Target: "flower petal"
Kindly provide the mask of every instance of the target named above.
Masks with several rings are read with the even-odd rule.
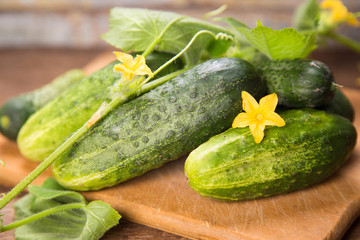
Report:
[[[265,120],[264,121],[264,125],[269,125],[276,126],[280,127],[285,126],[285,122],[284,119],[281,118],[281,116],[274,112],[266,112],[266,115],[264,116]]]
[[[247,113],[241,112],[243,113],[238,114],[235,118],[232,125],[232,128],[241,128],[249,126],[250,121]]]
[[[115,54],[117,59],[125,65],[127,66],[131,64],[133,61],[133,57],[132,55],[121,52],[118,52],[114,51],[114,55]]]
[[[248,93],[246,91],[242,91],[242,96],[243,104],[242,102],[243,108],[243,110],[246,112],[253,112],[258,110],[259,109],[259,105],[255,99]]]
[[[143,55],[137,55],[135,59],[134,60],[134,67],[133,65],[134,70],[137,75],[153,75],[151,70],[146,64],[146,63],[145,59]]]
[[[256,143],[260,143],[263,140],[264,136],[264,131],[265,127],[264,125],[256,124],[251,124],[249,127],[251,132],[254,137],[254,139]]]
[[[348,19],[347,22],[348,25],[355,27],[360,27],[360,22],[351,14]]]
[[[136,75],[148,75],[152,76],[153,74],[150,68],[146,65],[142,65],[142,66],[136,69],[135,71]]]
[[[135,73],[124,66],[123,64],[118,64],[114,66],[114,71],[121,72],[122,72],[123,76],[123,79],[127,81],[130,81],[132,78],[134,74]]]
[[[117,64],[115,65],[114,66],[114,71],[121,72],[128,71],[128,69],[122,64]]]
[[[259,104],[260,111],[270,111],[274,112],[276,107],[278,103],[278,98],[276,94],[277,93],[272,93],[260,99]]]
[[[330,23],[334,24],[346,21],[346,23],[355,27],[359,27],[360,26],[360,22],[354,17],[352,13],[348,12],[348,10],[344,4],[339,0],[325,0],[320,3],[321,8],[325,9],[329,9],[330,13],[329,20]]]
[[[142,65],[145,65],[146,64],[145,61],[145,57],[142,55],[137,55],[134,60],[134,64],[137,68],[138,67]]]

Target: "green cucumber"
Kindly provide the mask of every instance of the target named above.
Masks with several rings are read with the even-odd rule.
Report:
[[[308,107],[313,108],[322,106],[328,104],[333,98],[335,94],[336,88],[333,75],[331,71],[327,65],[319,61],[303,59],[295,59],[291,60],[287,59],[283,59],[283,60],[269,61],[264,62],[258,66],[258,70],[266,83],[267,83],[269,93],[277,93],[279,104],[291,108],[301,108]]]
[[[329,104],[324,106],[320,108],[330,113],[337,114],[346,118],[352,122],[354,121],[354,109],[350,101],[349,100],[340,89],[337,89],[334,98]]]
[[[283,127],[270,127],[265,130],[265,136],[261,144],[256,144],[248,128],[232,128],[221,134],[215,136],[190,153],[185,163],[185,172],[187,176],[189,185],[196,191],[204,196],[224,200],[243,200],[267,197],[301,189],[320,182],[332,175],[348,158],[356,143],[356,131],[351,122],[340,116],[313,109],[296,109],[285,111],[281,115],[287,124]]]
[[[76,82],[80,80],[84,77],[83,71],[79,69],[73,69],[61,75],[56,78],[51,82],[39,89],[26,93],[17,96],[10,99],[6,102],[3,105],[0,109],[0,131],[3,135],[11,140],[16,140],[20,129],[32,114],[40,109],[50,101],[57,97],[61,92],[68,88]]]
[[[41,161],[49,155],[74,132],[89,120],[104,101],[110,98],[110,90],[114,83],[122,75],[113,71],[114,65],[119,63],[117,60],[102,69],[84,78],[72,87],[64,92],[59,96],[29,118],[20,131],[17,141],[21,154],[27,158],[34,161]],[[147,56],[147,65],[154,71],[164,63],[174,56],[173,54],[158,52],[153,52]],[[156,77],[170,73],[183,67],[182,61],[176,61],[171,64],[161,71]]]
[[[210,60],[198,65],[166,83],[135,99],[116,108],[108,115],[97,123],[81,138],[74,145],[58,158],[52,167],[53,174],[59,183],[69,189],[82,190],[95,190],[114,185],[159,167],[167,162],[178,158],[186,154],[211,137],[229,127],[241,108],[241,91],[246,90],[258,99],[265,94],[266,87],[254,70],[253,66],[246,61],[236,58],[220,58]]]

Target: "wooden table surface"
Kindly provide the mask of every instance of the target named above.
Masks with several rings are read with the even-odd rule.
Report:
[[[14,49],[10,50],[0,50],[0,105],[8,98],[23,92],[29,91],[37,88],[48,82],[61,73],[72,68],[80,68],[84,66],[95,57],[105,50],[104,49],[88,50],[41,49],[33,49],[19,50]],[[330,66],[334,73],[337,83],[352,88],[360,89],[356,80],[360,75],[360,56],[349,52],[340,51],[338,52],[317,52],[312,58],[321,60]],[[110,240],[118,239],[187,239],[186,238],[148,227],[122,219],[119,225],[108,231],[102,239]],[[358,219],[349,230],[343,239],[350,240],[360,239],[360,219]],[[3,210],[5,215],[5,223],[12,221],[13,213],[11,206],[8,206]],[[0,234],[0,239],[7,240],[13,239],[13,231]],[[0,193],[9,190],[0,184]],[[109,52],[113,49],[107,49]]]

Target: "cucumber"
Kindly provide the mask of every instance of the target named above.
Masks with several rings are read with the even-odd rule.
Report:
[[[16,140],[18,134],[20,129],[31,115],[45,105],[50,101],[57,97],[60,93],[70,86],[84,77],[83,71],[79,69],[73,69],[61,75],[56,78],[51,82],[39,89],[26,93],[17,96],[10,99],[6,102],[3,105],[0,109],[0,132],[6,137],[11,140]]]
[[[110,97],[110,89],[114,83],[121,75],[118,73],[114,73],[113,69],[114,65],[120,62],[115,61],[102,69],[84,78],[33,115],[28,120],[21,129],[17,141],[21,154],[27,158],[34,161],[41,161],[49,155],[74,132],[84,124],[93,115],[103,102]],[[173,54],[160,52],[152,52],[147,59],[147,65],[154,71],[164,63],[174,56]],[[176,61],[161,71],[156,77],[164,75],[184,67],[181,61]]]
[[[294,59],[292,60],[286,59],[271,61],[267,61],[259,65],[258,70],[266,83],[267,83],[269,93],[277,93],[279,104],[290,108],[313,108],[322,106],[330,103],[335,94],[336,88],[333,75],[329,67],[325,64],[319,61],[304,59]]]
[[[316,109],[325,111],[332,114],[336,114],[346,118],[350,121],[353,122],[355,113],[354,114],[354,109],[350,101],[338,87],[337,89],[334,97],[330,103],[321,107],[316,108]],[[291,109],[283,106],[279,106],[276,111],[280,112],[285,111]]]
[[[352,122],[354,121],[354,109],[350,101],[349,100],[340,89],[337,89],[335,95],[334,99],[327,105],[324,106],[320,108],[330,113],[337,114],[346,118]]]
[[[67,151],[59,157],[52,167],[52,172],[57,181],[66,188],[83,191],[88,190],[95,190],[114,185],[142,174],[152,169],[160,167],[167,162],[178,158],[186,154],[211,137],[229,127],[241,108],[241,91],[246,90],[258,99],[265,94],[266,87],[254,70],[253,66],[246,61],[236,58],[220,58],[210,60],[196,66],[164,84],[137,98],[116,108],[108,115],[97,123]]]
[[[265,130],[265,136],[261,144],[256,144],[248,128],[232,128],[221,134],[215,136],[190,153],[185,163],[185,172],[187,176],[189,185],[196,191],[204,196],[224,200],[243,200],[267,197],[301,189],[320,182],[332,175],[348,158],[356,143],[356,131],[351,122],[340,116],[313,109],[294,109],[280,113],[287,124],[283,127],[270,127]]]

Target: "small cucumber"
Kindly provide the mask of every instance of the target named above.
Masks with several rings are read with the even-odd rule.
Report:
[[[49,155],[64,141],[74,132],[84,124],[93,115],[103,102],[109,98],[110,94],[110,89],[113,85],[115,81],[119,79],[120,74],[113,71],[114,65],[119,63],[117,60],[102,69],[84,78],[72,87],[68,89],[55,99],[33,115],[28,120],[21,129],[17,141],[21,154],[27,158],[34,161],[41,161]],[[147,65],[154,71],[164,63],[174,56],[173,54],[158,52],[153,52],[147,56]],[[172,72],[183,67],[182,62],[178,61],[173,63],[161,71],[156,77]]]
[[[303,59],[296,59],[292,60],[284,59],[283,60],[267,61],[259,65],[258,70],[267,84],[269,93],[276,93],[278,96],[279,105],[281,105],[292,108],[300,108],[309,107],[313,108],[322,106],[328,104],[334,97],[336,88],[333,75],[331,71],[327,65],[319,61]]]
[[[20,95],[12,98],[7,101],[3,105],[0,109],[0,131],[3,135],[12,140],[16,140],[20,129],[32,114],[40,109],[49,102],[55,98],[63,91],[68,88],[76,82],[80,80],[84,77],[83,71],[79,69],[73,69],[61,75],[48,84],[39,89],[26,93]]]
[[[334,98],[329,104],[319,108],[324,110],[327,112],[340,115],[346,118],[352,122],[354,121],[354,109],[350,101],[349,100],[340,89],[337,89]]]
[[[53,174],[59,183],[67,188],[78,190],[95,190],[114,185],[159,167],[167,162],[178,158],[186,154],[211,137],[230,127],[233,120],[241,108],[241,91],[246,90],[258,99],[265,94],[266,87],[254,70],[253,66],[244,60],[233,58],[220,58],[210,60],[196,66],[164,84],[137,98],[116,108],[108,115],[97,123],[65,153],[61,155],[52,167]]]
[[[351,122],[340,116],[313,109],[286,110],[281,115],[287,124],[283,127],[270,127],[265,130],[265,136],[261,144],[256,144],[248,128],[232,128],[212,138],[190,153],[185,163],[185,171],[190,186],[201,195],[218,199],[229,200],[242,200],[266,197],[301,189],[320,182],[332,175],[347,159],[355,146],[357,133]]]

